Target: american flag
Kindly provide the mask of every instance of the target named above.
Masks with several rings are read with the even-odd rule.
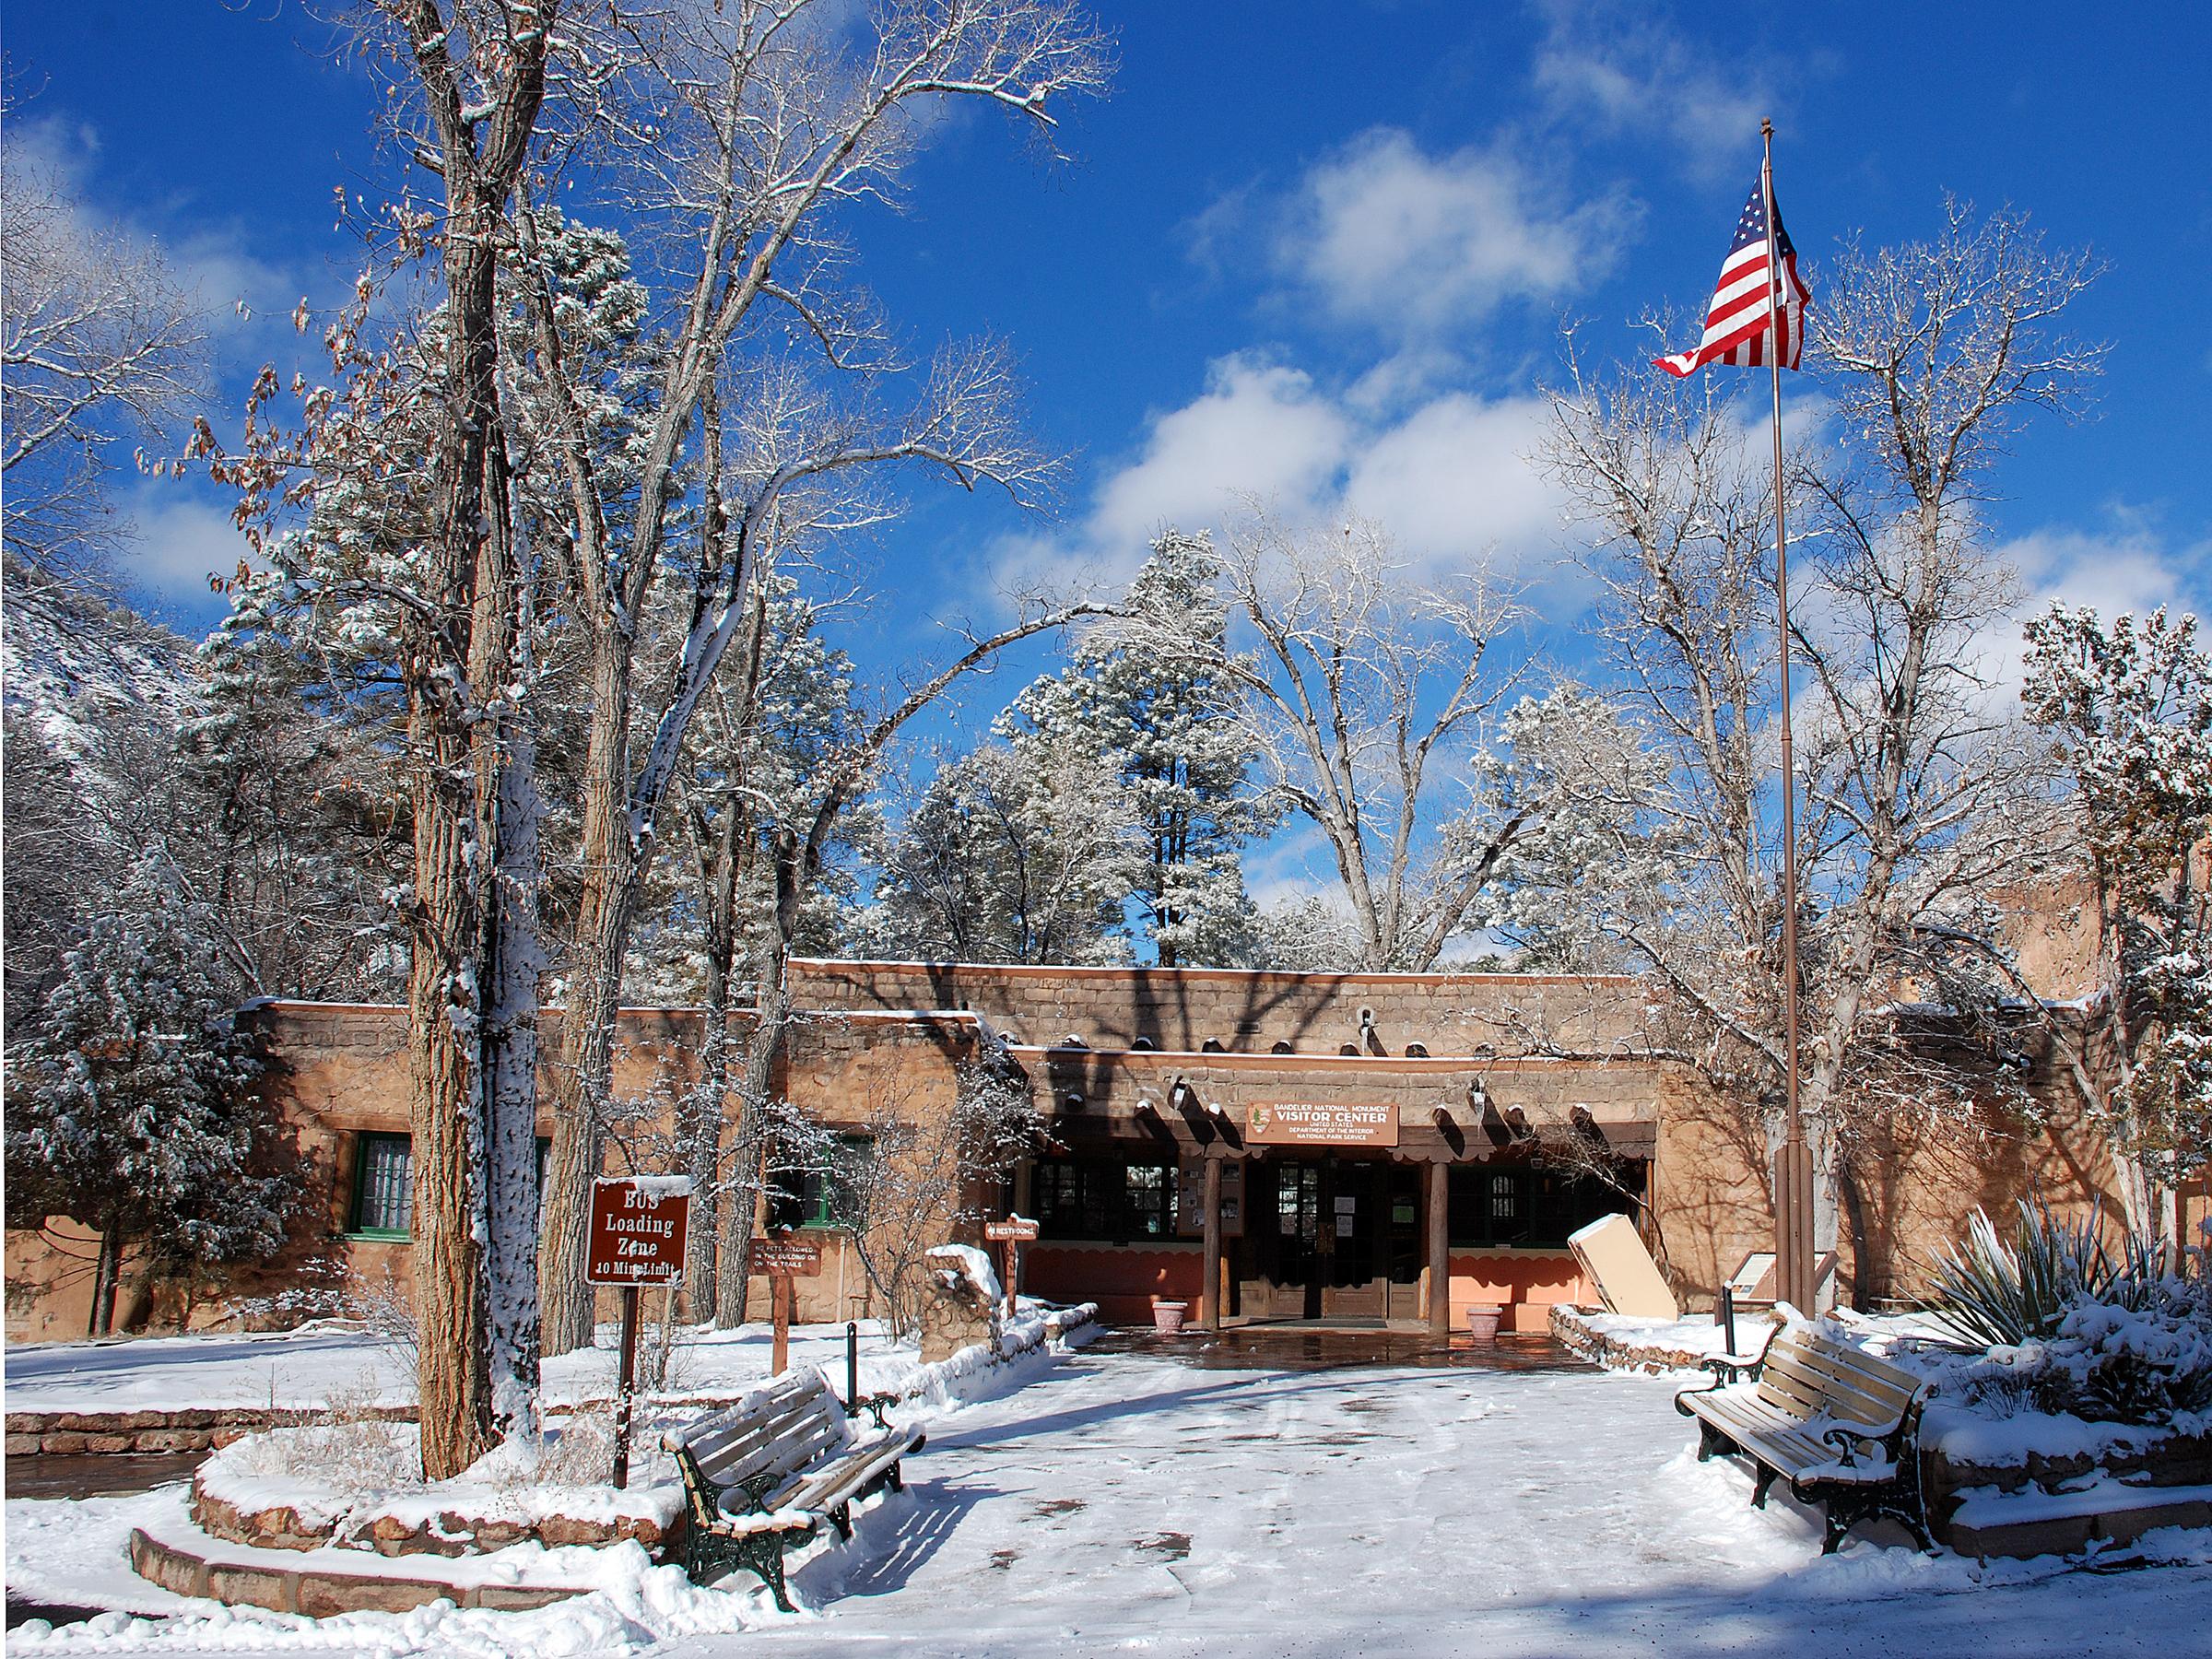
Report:
[[[1695,351],[1653,359],[1656,366],[1676,376],[1686,376],[1713,361],[1737,366],[1763,366],[1769,363],[1770,302],[1766,227],[1766,190],[1755,183],[1739,222],[1710,304],[1702,339]],[[1780,362],[1784,368],[1798,369],[1802,344],[1802,312],[1812,292],[1798,275],[1795,252],[1776,207],[1774,231],[1775,251],[1787,278],[1779,307]]]

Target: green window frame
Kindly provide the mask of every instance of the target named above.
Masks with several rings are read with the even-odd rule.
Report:
[[[348,1233],[356,1237],[402,1240],[411,1238],[412,1170],[412,1143],[409,1135],[362,1131],[357,1135],[353,1187],[348,1217]]]
[[[877,1153],[872,1136],[863,1135],[837,1135],[822,1167],[785,1174],[780,1181],[771,1206],[771,1226],[780,1230],[806,1229],[853,1230],[863,1222],[861,1192]]]

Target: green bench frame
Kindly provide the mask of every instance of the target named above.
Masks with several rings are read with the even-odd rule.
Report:
[[[1900,1522],[1924,1551],[1933,1547],[1925,1518],[1917,1439],[1927,1390],[1912,1374],[1803,1324],[1778,1327],[1758,1359],[1710,1359],[1700,1366],[1714,1378],[1710,1386],[1677,1393],[1676,1409],[1700,1424],[1700,1462],[1718,1453],[1743,1454],[1755,1467],[1754,1505],[1762,1509],[1773,1481],[1785,1478],[1798,1501],[1821,1508],[1825,1518],[1824,1554],[1834,1553],[1853,1526],[1883,1516]]]
[[[903,1489],[900,1461],[926,1443],[921,1430],[891,1430],[884,1417],[895,1396],[877,1394],[842,1406],[817,1369],[804,1368],[756,1393],[746,1405],[687,1426],[663,1437],[684,1481],[688,1502],[684,1566],[692,1581],[704,1585],[739,1567],[754,1572],[769,1587],[779,1608],[794,1611],[786,1588],[783,1556],[815,1537],[825,1519],[845,1538],[852,1536],[851,1505],[877,1491]],[[846,1418],[865,1408],[873,1416],[878,1432],[865,1440],[853,1441]]]

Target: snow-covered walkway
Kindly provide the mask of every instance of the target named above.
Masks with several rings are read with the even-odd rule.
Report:
[[[912,1470],[918,1508],[897,1551],[848,1571],[820,1619],[768,1626],[742,1640],[778,1655],[848,1653],[883,1643],[909,1653],[1006,1655],[1136,1646],[1150,1653],[1214,1655],[1355,1653],[1901,1654],[1959,1650],[1986,1654],[2212,1653],[2212,1570],[2197,1565],[2097,1578],[2040,1563],[1975,1564],[1857,1544],[1839,1559],[1819,1560],[1818,1523],[1778,1494],[1764,1515],[1748,1509],[1748,1479],[1728,1465],[1698,1465],[1669,1382],[1612,1375],[1421,1371],[1221,1372],[1103,1354],[1074,1358],[1018,1394],[976,1406],[942,1424]],[[719,1641],[671,1647],[670,1654],[735,1653]]]
[[[745,1601],[712,1619],[661,1591],[592,1613],[598,1597],[531,1615],[456,1615],[443,1624],[365,1618],[352,1630],[276,1630],[251,1620],[170,1634],[142,1626],[112,1645],[140,1654],[252,1649],[376,1653],[555,1654],[649,1651],[659,1659],[868,1653],[1014,1656],[1137,1648],[1171,1656],[1389,1653],[1517,1655],[1730,1654],[2212,1655],[2212,1540],[2200,1534],[2151,1535],[2148,1551],[2194,1562],[2099,1576],[2049,1561],[1978,1564],[1855,1540],[1840,1558],[1820,1559],[1817,1523],[1778,1493],[1765,1514],[1748,1510],[1748,1478],[1729,1464],[1698,1465],[1669,1381],[1599,1373],[1451,1370],[1211,1371],[1132,1354],[1075,1354],[1041,1368],[1021,1387],[934,1418],[928,1450],[907,1465],[911,1493],[864,1517],[856,1544],[808,1558],[793,1581],[810,1611],[779,1618],[736,1576]],[[59,1634],[61,1652],[108,1651],[110,1642]],[[9,1504],[17,1523],[65,1506]]]

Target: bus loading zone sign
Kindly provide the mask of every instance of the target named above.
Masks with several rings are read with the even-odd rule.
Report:
[[[663,1179],[601,1178],[594,1182],[590,1220],[587,1281],[596,1285],[633,1286],[678,1284],[683,1276],[690,1200],[688,1185]]]

